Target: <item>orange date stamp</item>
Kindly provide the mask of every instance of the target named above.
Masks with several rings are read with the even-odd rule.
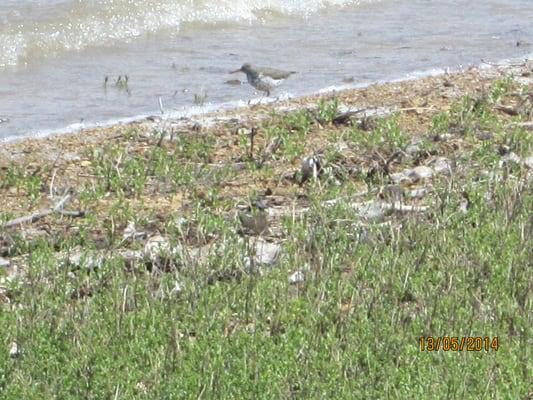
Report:
[[[488,352],[491,351],[498,351],[499,347],[499,340],[498,336],[490,337],[483,337],[479,336],[473,337],[457,337],[445,336],[441,337],[425,336],[421,336],[419,340],[420,347],[420,351],[455,351],[475,351],[479,352],[484,351]]]

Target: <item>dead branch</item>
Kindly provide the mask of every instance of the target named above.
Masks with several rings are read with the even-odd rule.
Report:
[[[58,213],[65,216],[76,217],[80,217],[86,214],[82,211],[69,211],[63,210],[63,208],[67,202],[71,200],[72,194],[69,188],[63,197],[51,208],[43,210],[38,211],[32,214],[16,218],[6,222],[0,225],[0,228],[10,228],[28,223],[33,223],[51,214]]]
[[[521,122],[511,123],[506,125],[507,128],[516,127],[521,127],[527,130],[533,130],[533,121],[529,121],[525,122]]]
[[[500,105],[496,105],[494,108],[506,114],[513,116],[517,116],[519,115],[519,111],[516,109],[512,107],[509,107]]]

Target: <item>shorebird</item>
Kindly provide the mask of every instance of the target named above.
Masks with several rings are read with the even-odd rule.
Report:
[[[270,68],[258,68],[248,63],[244,63],[240,69],[230,72],[235,73],[242,72],[246,74],[248,83],[258,90],[266,93],[267,96],[270,96],[270,91],[275,87],[279,85],[292,74],[296,73],[296,71],[286,71]]]
[[[258,200],[247,206],[244,210],[240,211],[237,215],[242,227],[242,233],[250,234],[255,235],[260,235],[268,231],[268,220],[267,205],[264,200]]]

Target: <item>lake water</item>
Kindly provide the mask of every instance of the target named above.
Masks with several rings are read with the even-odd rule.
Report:
[[[319,0],[139,0],[1,0],[0,8],[0,139],[40,134],[56,130],[143,115],[159,114],[159,98],[166,112],[188,111],[195,103],[213,108],[260,96],[248,84],[232,85],[225,82],[231,79],[245,80],[244,76],[227,74],[245,62],[299,71],[274,92],[274,96],[308,94],[330,86],[360,85],[379,80],[388,80],[445,68],[458,68],[482,62],[531,57],[533,50],[533,0],[383,0],[379,1]],[[115,85],[116,79],[128,75],[128,91]]]

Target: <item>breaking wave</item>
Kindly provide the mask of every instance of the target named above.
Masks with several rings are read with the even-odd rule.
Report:
[[[131,41],[138,37],[154,34],[176,33],[184,24],[210,25],[240,23],[267,23],[277,15],[304,18],[329,7],[356,6],[363,2],[369,3],[373,0],[219,0],[215,2],[208,0],[42,0],[7,0],[0,8],[0,66],[15,65],[42,58],[48,55],[99,46],[111,46],[118,43]]]

